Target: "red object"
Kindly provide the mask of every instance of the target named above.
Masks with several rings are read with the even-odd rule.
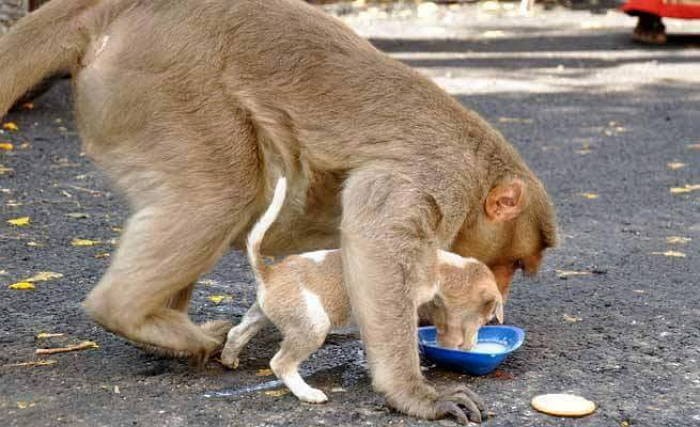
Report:
[[[620,8],[625,12],[634,15],[634,12],[644,12],[662,17],[686,19],[700,19],[700,0],[629,0]]]

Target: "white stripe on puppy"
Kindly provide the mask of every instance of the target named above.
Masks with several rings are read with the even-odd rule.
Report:
[[[473,258],[466,258],[454,253],[442,250],[438,251],[438,258],[439,262],[451,265],[455,267],[463,268],[470,263],[474,263],[479,262]]]
[[[317,250],[319,251],[308,252],[300,254],[301,257],[311,260],[318,264],[322,263],[325,260],[326,256],[333,250]]]
[[[302,288],[302,295],[304,299],[308,316],[314,330],[325,333],[330,327],[330,320],[326,311],[318,295],[315,293],[303,287]]]

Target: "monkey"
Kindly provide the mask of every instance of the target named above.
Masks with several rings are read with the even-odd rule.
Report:
[[[131,213],[110,266],[82,303],[86,311],[101,326],[144,348],[202,363],[220,348],[230,325],[222,320],[197,326],[186,314],[193,285],[230,247],[243,248],[246,233],[267,206],[276,175],[289,178],[288,198],[278,221],[271,228],[261,251],[269,256],[341,247],[344,283],[365,349],[373,387],[398,411],[427,420],[453,416],[462,422],[482,420],[484,404],[467,386],[438,389],[426,381],[418,363],[415,294],[422,284],[434,283],[436,248],[478,259],[491,269],[504,296],[516,271],[537,272],[545,250],[557,244],[556,217],[548,192],[513,147],[477,113],[466,108],[417,71],[385,55],[338,20],[299,0],[177,0],[52,0],[19,21],[0,40],[0,116],[26,91],[47,76],[69,70],[73,80],[76,123],[84,151],[127,198]]]
[[[284,334],[281,348],[269,363],[272,370],[300,400],[310,403],[322,403],[328,400],[325,393],[308,385],[299,374],[298,367],[308,356],[323,344],[329,331],[350,325],[352,321],[349,300],[343,288],[340,250],[323,250],[291,255],[273,264],[265,264],[260,249],[266,232],[280,213],[286,193],[286,178],[279,178],[269,207],[253,227],[247,239],[247,254],[258,287],[256,300],[239,324],[228,332],[226,343],[220,357],[222,364],[234,368],[238,366],[238,354],[248,341],[271,321]],[[436,324],[438,342],[444,347],[469,349],[476,344],[478,329],[494,318],[503,323],[502,296],[497,286],[493,273],[482,263],[472,258],[464,258],[451,252],[437,250],[436,283],[425,283],[416,294],[415,304]]]

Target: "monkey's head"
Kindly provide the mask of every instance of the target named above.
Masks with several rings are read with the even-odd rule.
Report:
[[[454,265],[441,265],[439,273],[439,283],[437,292],[434,299],[420,307],[420,317],[429,318],[436,328],[438,342],[442,347],[468,349],[476,345],[478,329],[490,322],[494,318],[503,324],[503,300],[493,274],[485,264],[471,261],[460,268]]]
[[[517,270],[523,270],[526,275],[534,275],[538,270],[545,250],[556,245],[557,237],[555,212],[549,197],[540,181],[531,175],[527,178],[515,177],[502,177],[495,181],[483,197],[480,211],[468,218],[453,243],[452,250],[465,257],[473,257],[485,263],[493,272],[503,297],[507,298],[510,283]]]

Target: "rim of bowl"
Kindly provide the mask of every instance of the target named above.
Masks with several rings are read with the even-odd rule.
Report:
[[[494,353],[489,353],[473,352],[466,350],[447,348],[434,344],[427,343],[421,340],[419,335],[419,345],[435,349],[460,353],[482,355],[497,355],[510,353],[518,349],[523,344],[525,335],[524,330],[516,326],[508,325],[486,325],[481,328],[494,329],[507,329],[515,332],[516,338],[515,344],[506,348],[505,350]],[[419,332],[423,330],[428,330],[435,329],[435,326],[424,326],[418,328]]]

